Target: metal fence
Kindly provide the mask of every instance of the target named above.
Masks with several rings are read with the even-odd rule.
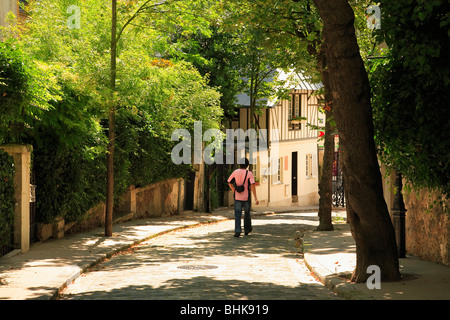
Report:
[[[343,172],[342,171],[340,159],[342,155],[342,152],[339,148],[334,154],[333,168],[332,183],[332,201],[333,207],[340,208],[345,207],[345,189]]]

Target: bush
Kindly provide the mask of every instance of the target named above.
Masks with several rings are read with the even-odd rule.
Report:
[[[14,221],[14,206],[15,202],[14,197],[14,162],[11,156],[10,156],[4,151],[0,149],[0,247],[9,244],[11,240],[11,234],[13,229]]]
[[[134,115],[122,110],[117,119],[117,133],[115,159],[116,174],[115,178],[116,184],[117,196],[121,195],[128,186],[142,187],[149,184],[173,178],[185,177],[189,170],[189,165],[175,165],[171,159],[171,152],[174,142],[154,135],[151,130],[151,125],[144,116]]]
[[[50,102],[59,100],[58,90],[59,89],[51,73],[46,66],[37,63],[31,60],[16,44],[14,40],[9,39],[3,42],[0,40],[0,143],[20,143],[35,120],[40,118],[47,109],[51,108]]]
[[[53,104],[53,108],[44,114],[41,121],[36,121],[29,143],[33,144],[33,162],[36,184],[37,211],[36,216],[38,221],[46,223],[51,222],[57,217],[61,216],[68,221],[78,221],[84,217],[89,209],[103,200],[106,187],[106,139],[102,128],[97,120],[95,109],[90,106],[91,101],[88,95],[75,88],[71,87],[71,81],[60,77],[61,94],[62,100]]]
[[[30,42],[24,41],[21,48],[12,38],[0,44],[0,99],[0,128],[0,143],[25,143],[33,145],[33,166],[36,188],[36,218],[39,222],[50,223],[57,217],[62,217],[69,221],[81,220],[90,208],[105,199],[106,188],[107,123],[106,116],[111,103],[117,104],[117,114],[115,150],[115,196],[116,200],[131,185],[142,186],[170,178],[182,178],[189,169],[188,165],[177,166],[172,163],[170,153],[174,143],[170,140],[173,129],[184,128],[193,131],[194,121],[202,121],[204,130],[219,127],[222,114],[219,104],[220,94],[208,85],[206,80],[189,64],[182,62],[157,61],[138,50],[125,51],[118,66],[117,93],[110,102],[111,94],[105,85],[107,76],[102,70],[109,60],[102,57],[81,55],[68,44],[58,43],[49,46],[57,52],[61,49],[64,54],[44,54],[47,43],[61,39],[58,34],[49,39],[30,27],[49,26],[37,23],[46,13],[45,9],[31,21],[29,32],[24,38],[36,45],[30,46]],[[54,25],[50,22],[51,28],[45,30],[53,33]],[[90,62],[88,58],[98,59]],[[64,40],[74,40],[70,37]]]

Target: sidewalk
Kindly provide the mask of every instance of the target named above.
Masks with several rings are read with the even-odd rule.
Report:
[[[186,212],[178,216],[130,221],[113,225],[113,237],[107,238],[103,237],[103,227],[83,233],[66,235],[63,239],[51,239],[43,243],[33,245],[30,251],[0,258],[0,300],[21,300],[36,299],[45,300],[52,299],[58,291],[78,277],[86,270],[116,253],[125,250],[135,244],[165,232],[194,225],[233,218],[233,210],[219,209],[210,214]],[[327,287],[335,291],[347,299],[450,299],[450,268],[409,257],[400,261],[402,273],[406,274],[405,280],[395,283],[383,283],[380,290],[369,290],[365,284],[350,284],[335,274],[349,273],[353,270],[356,259],[354,243],[347,224],[337,224],[333,232],[323,232],[313,231],[306,234],[304,239],[305,263]],[[255,207],[253,215],[288,212],[317,211],[317,207],[279,207],[275,208]]]
[[[411,256],[399,259],[400,271],[404,280],[397,282],[383,282],[380,289],[369,289],[366,283],[357,284],[351,283],[347,280],[356,266],[356,247],[348,224],[336,224],[333,231],[315,231],[305,235],[303,242],[304,250],[304,260],[309,269],[329,288],[348,300],[450,300],[450,268],[431,262],[423,261]]]
[[[97,228],[83,233],[69,234],[60,239],[50,239],[45,242],[32,245],[30,252],[4,256],[0,258],[0,300],[25,300],[32,299],[45,300],[52,299],[63,288],[91,267],[119,252],[127,249],[135,244],[168,231],[204,223],[232,218],[232,210],[222,210],[214,214],[186,212],[181,215],[169,217],[133,220],[113,225],[113,236],[108,238],[104,237],[104,228]]]

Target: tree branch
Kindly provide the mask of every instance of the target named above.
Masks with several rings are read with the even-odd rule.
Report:
[[[136,12],[129,18],[123,26],[118,33],[115,41],[118,42],[123,32],[128,25],[140,15],[140,14],[148,9],[152,9],[165,4],[170,1],[168,0],[163,0],[154,4],[150,5],[147,5],[153,0],[148,0],[138,8]]]

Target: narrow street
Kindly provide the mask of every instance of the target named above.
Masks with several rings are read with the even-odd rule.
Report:
[[[128,299],[137,300],[141,299],[188,300],[233,300],[242,299],[265,300],[334,300],[341,299],[331,292],[312,276],[303,261],[299,246],[300,238],[305,230],[312,230],[318,223],[316,213],[287,213],[253,217],[253,231],[249,236],[233,237],[234,220],[225,221],[178,230],[153,238],[134,247],[130,250],[119,254],[96,266],[69,285],[61,294],[60,299],[94,299],[111,300]]]

